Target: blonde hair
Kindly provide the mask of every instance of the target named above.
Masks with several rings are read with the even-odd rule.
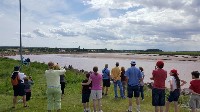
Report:
[[[54,66],[54,70],[60,70],[60,66],[57,64],[55,65]]]

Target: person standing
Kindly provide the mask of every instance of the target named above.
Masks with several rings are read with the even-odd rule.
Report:
[[[56,111],[59,112],[60,112],[61,108],[61,92],[60,79],[60,75],[64,74],[66,72],[65,69],[58,70],[54,70],[55,64],[53,62],[49,62],[48,65],[48,67],[49,69],[45,71],[46,80],[47,84],[47,103],[48,101],[47,108],[48,112],[50,112],[54,109],[58,110]]]
[[[105,68],[102,70],[103,78],[103,84],[102,95],[109,95],[108,94],[108,90],[110,86],[110,70],[108,68],[108,64],[105,64]],[[106,94],[104,94],[104,90],[106,87],[105,93]]]
[[[125,75],[127,79],[128,83],[128,87],[127,88],[128,92],[129,104],[128,112],[132,112],[132,100],[133,94],[134,92],[134,96],[136,100],[136,106],[137,104],[136,111],[139,112],[140,112],[140,108],[139,93],[140,93],[139,90],[140,81],[142,80],[142,76],[140,71],[139,69],[135,67],[136,63],[134,60],[130,62],[131,66],[131,67],[126,70]]]
[[[169,81],[168,81],[170,84],[170,95],[168,97],[168,101],[166,103],[166,107],[165,112],[169,112],[169,106],[171,102],[174,102],[174,112],[178,112],[178,100],[180,95],[181,87],[182,86],[187,83],[185,82],[187,81],[181,80],[180,80],[178,76],[179,74],[178,75],[177,70],[173,69],[172,69],[169,74],[170,74]],[[179,83],[182,82],[181,84]]]
[[[14,68],[14,72],[12,73],[11,80],[13,86],[14,94],[13,100],[13,104],[12,108],[15,108],[17,101],[17,96],[22,96],[22,100],[23,100],[24,107],[28,107],[26,103],[26,96],[24,84],[24,80],[25,76],[23,72],[22,74],[20,71],[20,66],[15,66]],[[14,85],[13,80],[16,80],[16,82]]]
[[[190,83],[190,87],[189,87],[191,95],[190,98],[189,105],[192,110],[192,112],[197,112],[197,110],[195,110],[200,108],[200,88],[199,84],[200,86],[200,81],[199,77],[200,73],[198,71],[194,71],[190,74],[192,74],[192,79],[193,79]]]
[[[31,76],[30,75],[28,79],[27,76],[24,80],[25,87],[26,97],[26,101],[29,101],[31,97],[31,87],[34,83],[34,82]]]
[[[91,96],[93,100],[93,106],[94,112],[97,112],[96,103],[98,103],[98,112],[103,112],[102,109],[101,104],[102,106],[101,102],[102,94],[102,85],[101,87],[102,79],[102,74],[99,74],[98,71],[98,67],[97,66],[93,67],[93,74],[92,72],[87,83],[82,83],[82,85],[89,85],[92,81]]]
[[[163,69],[164,65],[164,62],[162,61],[157,61],[155,68],[155,70],[153,70],[152,75],[152,77],[150,79],[154,81],[153,83],[152,96],[152,105],[155,106],[155,112],[163,112],[163,106],[165,106],[165,81],[167,77],[167,71]]]
[[[62,96],[63,97],[65,93],[64,94],[65,84],[66,86],[65,78],[65,74],[61,74],[63,75],[60,75],[60,82],[61,86]]]
[[[123,93],[123,89],[121,79],[121,71],[119,67],[119,62],[116,62],[116,67],[114,67],[111,71],[111,76],[113,80],[114,86],[115,98],[118,98],[117,86],[119,86],[120,92],[120,94],[121,98],[125,98],[124,94]]]
[[[90,85],[82,85],[82,103],[84,108],[84,112],[90,112],[89,100],[91,92],[92,83],[88,84]],[[83,83],[87,83],[89,79],[90,75],[90,73],[87,73],[86,75],[86,79],[81,82]]]
[[[142,100],[143,102],[144,100],[144,88],[143,90],[144,86],[144,78],[145,74],[144,76],[144,71],[143,67],[139,67],[140,71],[141,71],[142,79],[140,82],[140,92]]]
[[[127,84],[125,73],[125,68],[123,67],[121,67],[121,80],[123,88],[123,93],[125,97],[125,93]]]

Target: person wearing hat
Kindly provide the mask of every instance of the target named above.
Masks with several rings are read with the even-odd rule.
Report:
[[[200,108],[200,85],[199,87],[200,83],[200,78],[199,80],[200,73],[198,71],[194,71],[190,74],[192,74],[192,79],[193,79],[190,83],[189,89],[190,89],[191,96],[190,97],[189,105],[192,111],[190,112],[197,112],[197,110],[195,110]]]
[[[167,77],[167,71],[163,69],[164,65],[164,62],[162,61],[157,61],[156,66],[154,71],[153,69],[152,76],[150,79],[154,81],[153,83],[152,96],[152,105],[155,106],[155,112],[163,112],[163,106],[165,106],[165,81]]]
[[[47,84],[47,108],[48,112],[51,112],[54,108],[58,112],[61,110],[61,90],[60,79],[60,75],[64,74],[66,71],[65,69],[55,70],[54,70],[56,65],[52,62],[50,62],[49,61],[48,66],[49,69],[45,71],[46,80]]]
[[[121,76],[120,78],[121,74],[121,69],[119,67],[119,62],[116,62],[116,67],[114,67],[111,71],[111,76],[113,80],[114,86],[115,99],[116,98],[118,98],[117,87],[118,84],[120,91],[120,95],[122,98],[126,98],[125,97],[123,93],[123,88],[121,80]]]
[[[169,74],[170,74],[169,81],[168,81],[170,84],[170,95],[168,97],[168,101],[166,103],[166,107],[165,112],[169,112],[169,106],[171,102],[174,102],[174,112],[178,112],[178,100],[180,95],[181,87],[182,86],[187,83],[186,81],[182,80],[180,80],[178,76],[180,74],[178,74],[176,69],[172,69]],[[179,83],[182,82],[182,84]]]
[[[128,92],[129,104],[128,112],[132,112],[132,100],[133,94],[134,92],[134,96],[136,100],[136,104],[137,106],[136,111],[139,112],[140,112],[140,103],[139,98],[140,90],[139,92],[140,81],[142,80],[142,76],[141,71],[137,68],[135,67],[136,63],[134,60],[130,62],[131,66],[131,67],[126,70],[125,75],[127,79],[128,83],[128,87],[127,88]]]
[[[14,69],[14,73],[13,71],[11,78],[14,80],[17,76],[18,78],[18,84],[17,85],[13,85],[14,95],[13,100],[13,104],[12,108],[15,108],[17,101],[17,96],[22,96],[22,100],[23,100],[24,107],[28,107],[26,103],[26,96],[24,84],[23,79],[24,81],[25,76],[22,75],[25,73],[21,73],[20,70],[20,66],[15,66]]]

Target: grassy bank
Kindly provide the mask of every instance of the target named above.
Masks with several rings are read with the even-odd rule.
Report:
[[[47,69],[47,65],[43,63],[33,62],[32,62],[30,66],[22,66],[22,72],[29,76],[31,75],[35,83],[32,88],[32,99],[27,104],[31,107],[25,108],[23,107],[22,103],[18,103],[15,109],[12,109],[12,98],[13,92],[12,87],[10,81],[10,76],[13,70],[13,66],[19,65],[20,62],[15,60],[10,59],[0,58],[0,112],[45,112],[47,103],[46,96],[46,84],[44,75],[44,71]],[[65,95],[63,99],[62,100],[62,111],[65,112],[82,112],[83,110],[81,102],[81,87],[80,82],[84,79],[84,75],[81,73],[76,72],[72,70],[67,70],[66,74],[67,85],[65,89]],[[125,112],[125,111],[128,107],[128,99],[114,99],[114,96],[113,85],[111,85],[110,92],[109,96],[104,96],[102,100],[103,110],[105,112]],[[146,88],[145,89],[145,101],[141,102],[141,112],[153,112],[154,109],[151,104],[151,91]],[[188,97],[183,95],[180,99],[180,103],[184,104],[188,101]],[[186,108],[180,107],[180,112],[189,112],[188,108]],[[90,103],[90,104],[92,108],[92,103]],[[172,108],[170,112],[173,112]],[[135,108],[135,102],[134,104],[133,108],[134,106]]]

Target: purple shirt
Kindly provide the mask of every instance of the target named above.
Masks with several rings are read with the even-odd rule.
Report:
[[[92,81],[92,86],[91,90],[102,90],[101,81],[102,83],[102,74],[97,73],[99,74],[97,75],[94,74],[96,73],[92,73],[90,76],[90,78]]]

